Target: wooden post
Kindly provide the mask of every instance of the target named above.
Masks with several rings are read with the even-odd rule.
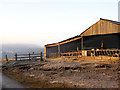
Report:
[[[103,41],[102,39],[101,48],[102,50],[103,48]]]
[[[77,51],[78,53],[79,49],[77,46]]]
[[[34,52],[33,53],[34,55]]]
[[[6,61],[8,61],[7,55],[4,57],[6,57]]]
[[[77,46],[77,59],[78,57],[79,48]]]
[[[101,61],[102,59],[102,49],[101,51]]]
[[[46,46],[44,46],[44,59],[46,59]]]
[[[42,55],[42,51],[40,54],[41,60],[42,62],[43,60]]]
[[[83,35],[81,38],[81,50],[83,50]]]
[[[58,57],[60,57],[60,42],[58,45]]]
[[[17,62],[17,53],[15,53],[15,59]]]
[[[30,52],[29,54],[29,61],[30,59]]]

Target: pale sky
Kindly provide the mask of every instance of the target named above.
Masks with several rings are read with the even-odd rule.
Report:
[[[19,43],[36,44],[42,46],[46,44],[56,43],[58,42],[69,38],[80,34],[89,27],[93,24],[97,22],[100,18],[103,18],[118,21],[118,1],[120,0],[0,0],[0,31],[1,31],[0,35],[0,39],[2,39],[2,43]]]

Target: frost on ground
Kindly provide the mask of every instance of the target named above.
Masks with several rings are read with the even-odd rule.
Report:
[[[10,61],[6,64],[1,67],[3,67],[2,69],[3,73],[12,78],[22,83],[25,87],[34,88],[74,88],[119,88],[119,83],[120,77],[119,75],[120,71],[119,64],[119,60],[97,60],[88,60],[90,61],[84,60],[66,61],[62,59],[61,60],[57,60],[39,61],[40,60],[34,61]]]

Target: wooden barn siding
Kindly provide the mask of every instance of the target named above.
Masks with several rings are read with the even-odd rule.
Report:
[[[99,20],[99,21],[88,29],[82,34],[80,35],[83,36],[88,36],[93,35],[106,34],[119,33],[120,33],[120,27],[119,29],[120,25],[112,23],[113,22],[109,22],[104,20]]]
[[[83,48],[86,49],[90,49],[94,48],[99,49],[101,48],[101,44],[103,41],[104,47],[102,48],[107,49],[114,49],[112,48],[118,49],[116,48],[120,49],[120,33],[115,33],[117,34],[110,34],[100,35],[86,36],[83,37],[83,43],[84,41],[83,46]],[[46,47],[46,57],[48,58],[52,57],[51,54],[57,53],[54,55],[58,54],[59,56],[59,53],[72,52],[76,52],[77,50],[77,46],[80,51],[81,49],[81,39],[82,38],[78,39],[77,40],[62,44],[56,44],[56,46]]]
[[[46,48],[46,57],[48,58],[52,57],[49,55],[52,53],[58,53],[58,45],[55,46],[47,47]]]
[[[86,49],[99,48],[101,47],[101,42],[102,38],[101,40],[101,34],[100,36],[98,35],[94,36],[84,36],[83,39],[83,48]]]
[[[118,33],[120,33],[120,24],[118,27]]]
[[[115,33],[117,34],[112,34],[108,35],[110,34],[106,35],[103,35],[102,40],[103,38],[104,48],[105,49],[112,49],[113,48],[118,49],[116,48],[120,49],[120,33]]]
[[[84,49],[90,48],[88,49],[96,48],[100,49],[101,48],[101,44],[103,41],[103,45],[104,47],[102,48],[106,49],[110,49],[117,48],[115,49],[119,48],[120,50],[120,33],[115,33],[117,34],[110,34],[100,35],[90,36],[86,36],[83,38],[84,44],[83,42]]]
[[[44,54],[45,58],[54,58],[52,55],[54,54],[58,56],[59,56],[61,52],[62,52],[76,51],[78,46],[79,51],[80,49],[81,51],[81,46],[80,45],[81,41],[81,37],[77,37],[63,42],[53,44],[47,45],[44,46],[44,51],[45,53]],[[72,47],[71,48],[71,46],[72,46]]]
[[[60,44],[60,52],[62,53],[66,52],[70,52],[77,51],[77,47],[80,51],[81,49],[81,39],[77,39],[77,40],[66,43],[62,44]]]

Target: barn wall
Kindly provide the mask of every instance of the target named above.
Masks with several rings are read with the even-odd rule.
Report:
[[[97,49],[101,49],[101,44],[103,41],[103,49],[114,49],[112,48],[118,49],[116,48],[120,49],[120,33],[115,33],[117,34],[109,34],[101,35],[85,36],[83,38],[83,48],[86,49],[90,49],[94,48]],[[80,51],[81,49],[81,39],[82,38],[78,39],[77,40],[62,44],[60,44],[60,53],[71,52],[76,52],[77,50],[77,46]],[[54,45],[52,46],[46,47],[46,58],[57,58],[59,53],[58,52],[58,47],[59,43],[58,45]]]
[[[99,48],[100,48],[101,44],[101,36],[97,35],[95,36],[87,36],[83,37],[83,48],[86,49]]]
[[[55,46],[47,47],[46,48],[46,58],[54,58],[58,56],[57,52],[58,54],[58,45]]]
[[[110,48],[108,49],[114,48],[118,49],[116,48],[120,49],[120,33],[118,33],[116,34],[104,35],[103,37],[104,47],[105,49]]]
[[[66,52],[77,51],[77,46],[80,51],[81,49],[81,39],[76,39],[78,40],[73,41],[63,44],[60,45],[60,52],[62,53]]]
[[[80,35],[85,36],[95,35],[106,34],[119,33],[120,31],[120,27],[119,29],[120,25],[109,22],[104,20],[101,20],[99,21],[95,24],[89,28],[83,33]]]
[[[84,48],[85,49],[86,49],[99,48],[100,50],[102,41],[104,45],[103,44],[104,47],[102,48],[106,49],[119,48],[120,50],[120,33],[116,33],[118,34],[112,34],[102,35],[88,36],[83,37],[83,40],[84,44],[83,42]]]

